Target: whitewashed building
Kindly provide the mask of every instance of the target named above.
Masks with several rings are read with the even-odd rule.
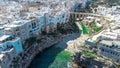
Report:
[[[16,52],[14,48],[8,48],[8,49],[2,52],[0,52],[0,68],[10,68],[12,66],[13,62],[12,62],[16,56]]]
[[[22,46],[23,48],[22,43],[20,38],[15,38],[14,36],[8,35],[4,35],[0,37],[0,52],[3,51],[4,51],[10,47],[13,47],[15,49],[16,53],[17,54],[21,53],[23,50]]]
[[[104,40],[100,41],[100,43],[98,45],[98,51],[99,49],[98,54],[105,57],[118,63],[120,63],[120,42],[118,41]]]

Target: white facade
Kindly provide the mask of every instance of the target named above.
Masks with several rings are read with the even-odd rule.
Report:
[[[107,32],[103,33],[100,37],[101,41],[103,39],[113,40],[117,40],[118,36],[116,33],[110,32]]]
[[[103,40],[99,43],[98,47],[99,49],[98,54],[100,54],[100,55],[105,57],[118,63],[120,63],[120,51],[119,47],[120,49],[120,45],[119,41],[113,41]]]
[[[120,6],[116,6],[108,7],[102,6],[98,6],[96,9],[96,13],[100,14],[107,18],[109,18],[110,21],[114,21],[114,24],[118,27],[120,27],[120,21],[119,23],[120,19]]]
[[[0,36],[4,35],[4,27],[2,25],[0,28]]]
[[[17,20],[19,21],[13,21],[12,24],[8,24],[4,25],[6,27],[4,32],[5,32],[6,35],[13,35],[17,37],[19,37],[23,40],[27,39],[28,37],[29,39],[29,34],[28,36],[29,32],[28,34],[29,29],[28,31],[29,28],[25,28],[28,27],[27,22],[28,21],[19,20],[21,21]]]
[[[111,30],[113,31],[108,31],[101,34],[99,38],[101,40],[120,40],[120,33],[116,30]]]
[[[106,7],[102,6],[98,6],[96,9],[96,13],[104,15],[108,12],[106,11],[108,11]]]
[[[10,48],[12,49],[9,49],[3,52],[0,52],[0,68],[8,68],[12,65],[12,61],[16,56],[16,52],[14,48]]]
[[[110,7],[102,6],[98,6],[98,7],[94,9],[96,9],[96,13],[98,14],[105,15],[103,16],[107,17],[105,16],[110,14],[111,16],[111,13],[115,11],[114,8]]]
[[[16,38],[12,36],[8,35],[3,35],[5,36],[0,37],[0,52],[3,51],[4,51],[10,47],[13,47],[16,51],[17,54],[21,53],[23,51],[21,39],[20,38]]]
[[[57,26],[57,23],[63,24],[61,23],[67,23],[69,20],[69,13],[68,13],[70,9],[74,7],[76,3],[83,2],[85,1],[78,0],[80,1],[76,0],[75,1],[73,0],[69,2],[68,0],[63,1],[59,0],[56,0],[58,1],[53,0],[53,2],[49,1],[45,2],[47,1],[40,1],[44,4],[40,6],[36,5],[36,6],[27,6],[27,9],[25,10],[29,10],[25,12],[22,12],[20,11],[25,9],[25,7],[26,6],[23,6],[18,3],[12,2],[8,2],[9,5],[8,5],[3,2],[4,3],[0,2],[2,3],[1,6],[5,6],[7,12],[8,10],[8,13],[2,15],[2,18],[4,18],[4,20],[8,19],[10,20],[5,23],[8,23],[4,25],[5,27],[3,32],[8,35],[13,35],[17,37],[20,37],[23,43],[26,39],[27,39],[33,36],[39,35],[41,32],[41,28],[45,27],[46,26],[48,27],[48,31],[49,33],[49,28],[53,27],[54,30]],[[48,15],[48,21],[45,20],[47,20],[45,16],[46,12]],[[16,8],[17,10],[14,9]],[[30,2],[32,2],[31,0]],[[28,5],[28,3],[26,4]],[[0,32],[2,32],[1,30]],[[10,9],[7,9],[8,8]],[[45,25],[46,24],[48,25]]]

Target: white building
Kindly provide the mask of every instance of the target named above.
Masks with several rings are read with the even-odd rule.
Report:
[[[50,29],[54,31],[57,27],[57,24],[63,24],[68,23],[69,19],[69,13],[68,13],[64,10],[65,11],[61,11],[57,10],[59,11],[54,11],[50,14],[48,16],[48,24]]]
[[[18,54],[20,53],[23,52],[22,43],[20,38],[16,38],[13,36],[8,35],[4,35],[0,37],[0,52],[3,51],[4,51],[10,47],[13,47],[15,50],[17,55]]]
[[[99,38],[101,40],[120,40],[120,32],[119,34],[118,30],[111,30],[113,31],[108,31],[101,34]]]
[[[84,24],[88,27],[89,25],[95,21],[95,18],[90,16],[86,17],[83,19]]]
[[[4,50],[6,51],[0,52],[0,68],[10,68],[11,67],[13,62],[12,62],[16,56],[16,52],[14,48],[7,48],[9,49]]]
[[[2,25],[0,28],[0,36],[4,35],[4,27]]]
[[[106,11],[108,11],[106,7],[102,6],[98,6],[96,9],[96,13],[104,15],[108,12]]]
[[[116,6],[108,7],[102,6],[98,6],[96,9],[96,13],[103,15],[105,17],[109,18],[109,20],[114,22],[114,24],[118,27],[120,27],[120,21],[119,23],[120,19],[120,6]]]
[[[4,25],[4,27],[6,27],[4,31],[6,35],[13,35],[17,37],[19,37],[23,40],[27,39],[28,37],[29,39],[29,33],[28,32],[29,30],[27,29],[30,29],[26,27],[28,27],[27,23],[28,25],[27,21],[21,20],[17,20],[19,21],[13,21],[12,23]]]
[[[99,49],[98,54],[101,54],[99,55],[103,56],[118,63],[120,63],[120,42],[118,41],[112,41],[108,40],[110,41],[106,40],[104,40],[100,41],[100,43],[98,45],[98,51]]]
[[[23,53],[22,44],[20,38],[15,38],[12,36],[8,35],[4,35],[0,37],[0,68],[9,68],[12,64],[14,62],[12,62],[17,55],[18,57],[18,53],[19,55],[22,51]]]
[[[101,41],[102,39],[111,40],[117,40],[118,36],[116,33],[110,32],[107,32],[103,33],[100,37]]]

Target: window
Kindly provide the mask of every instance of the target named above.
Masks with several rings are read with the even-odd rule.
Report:
[[[29,28],[31,28],[31,25],[29,25]]]
[[[2,63],[1,59],[0,61],[0,65]]]
[[[64,18],[64,16],[61,17]]]
[[[104,51],[104,49],[101,50]]]
[[[66,17],[66,22],[68,20]]]
[[[116,62],[119,62],[119,60],[118,58]]]
[[[15,54],[15,52],[12,53]]]
[[[17,35],[18,36],[21,34],[18,32]]]
[[[112,52],[111,53],[112,55]]]
[[[113,54],[114,56],[114,53]]]
[[[30,30],[29,33],[32,33],[32,30]]]
[[[108,45],[105,46],[108,47]]]
[[[111,48],[112,48],[112,46],[108,47]]]
[[[18,27],[16,30],[17,31],[19,31]]]
[[[58,19],[59,21],[59,18]]]

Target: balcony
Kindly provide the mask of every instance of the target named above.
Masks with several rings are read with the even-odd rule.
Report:
[[[4,43],[8,41],[11,41],[15,39],[15,37],[10,35],[2,35],[4,36],[0,37],[0,43]]]

